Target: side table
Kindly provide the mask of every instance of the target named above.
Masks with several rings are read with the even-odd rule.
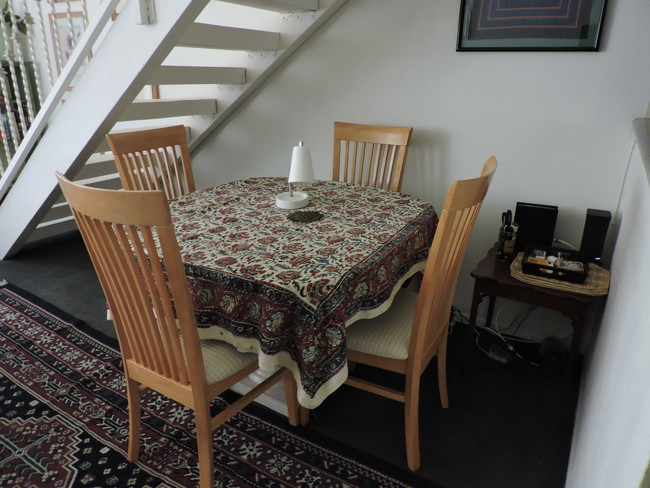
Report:
[[[468,331],[468,347],[473,337],[476,325],[477,312],[480,304],[485,297],[489,297],[488,311],[486,321],[487,328],[491,326],[497,297],[513,300],[558,311],[570,318],[573,330],[573,336],[570,348],[566,376],[567,380],[573,374],[587,309],[589,305],[603,297],[585,295],[531,285],[520,281],[512,277],[510,273],[511,260],[502,260],[497,257],[497,249],[495,245],[478,264],[471,274],[475,281]]]

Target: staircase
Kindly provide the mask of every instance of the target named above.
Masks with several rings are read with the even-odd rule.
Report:
[[[92,57],[80,75],[73,77],[72,88],[64,92],[64,103],[58,103],[47,122],[37,118],[11,163],[25,159],[16,179],[9,180],[11,167],[0,181],[0,260],[10,256],[27,242],[77,229],[67,204],[61,197],[54,176],[56,170],[83,184],[104,188],[121,188],[112,156],[105,143],[105,135],[111,131],[122,131],[182,123],[186,127],[192,153],[249,97],[321,26],[348,0],[193,0],[155,1],[155,23],[142,23],[140,5],[152,4],[155,0],[127,0],[98,45],[92,48]],[[74,53],[67,62],[82,65],[87,56],[77,60]],[[78,49],[91,34],[86,31],[79,42]],[[34,136],[35,126],[43,126],[43,132]]]

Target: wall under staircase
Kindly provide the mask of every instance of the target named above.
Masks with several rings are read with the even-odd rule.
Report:
[[[11,256],[26,242],[57,234],[76,228],[66,203],[61,197],[53,173],[57,170],[82,183],[102,188],[121,188],[111,155],[104,143],[107,132],[182,123],[187,127],[192,152],[233,113],[294,51],[348,0],[232,0],[226,1],[186,0],[158,3],[155,24],[138,26],[138,1],[130,0],[124,7],[80,76],[75,79],[74,86],[56,112],[20,174],[0,206],[0,259]],[[160,99],[151,99],[144,94],[151,83],[159,87]]]

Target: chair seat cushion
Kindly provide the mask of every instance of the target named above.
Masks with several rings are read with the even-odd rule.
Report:
[[[418,294],[408,289],[401,289],[397,294],[388,310],[375,318],[359,320],[347,328],[347,349],[389,358],[398,359],[406,359],[408,355],[409,344]]]
[[[245,367],[258,361],[258,355],[254,353],[240,353],[232,346],[224,341],[216,340],[202,340],[201,345],[206,373],[207,384],[211,384],[220,381],[236,373]]]

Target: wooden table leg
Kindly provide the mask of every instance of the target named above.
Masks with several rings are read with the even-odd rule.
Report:
[[[474,333],[475,332],[477,315],[479,306],[483,298],[480,288],[479,281],[475,280],[472,303],[470,313],[468,328],[466,339],[466,353],[465,351],[466,361],[469,361],[471,357],[473,349]]]
[[[570,348],[566,373],[565,374],[565,378],[568,382],[573,376],[578,354],[584,321],[586,313],[586,307],[581,310],[582,311],[577,312],[571,316],[572,321],[573,335]]]
[[[486,319],[486,326],[487,328],[491,328],[494,313],[496,297],[491,295],[490,294],[489,299],[488,311]]]

